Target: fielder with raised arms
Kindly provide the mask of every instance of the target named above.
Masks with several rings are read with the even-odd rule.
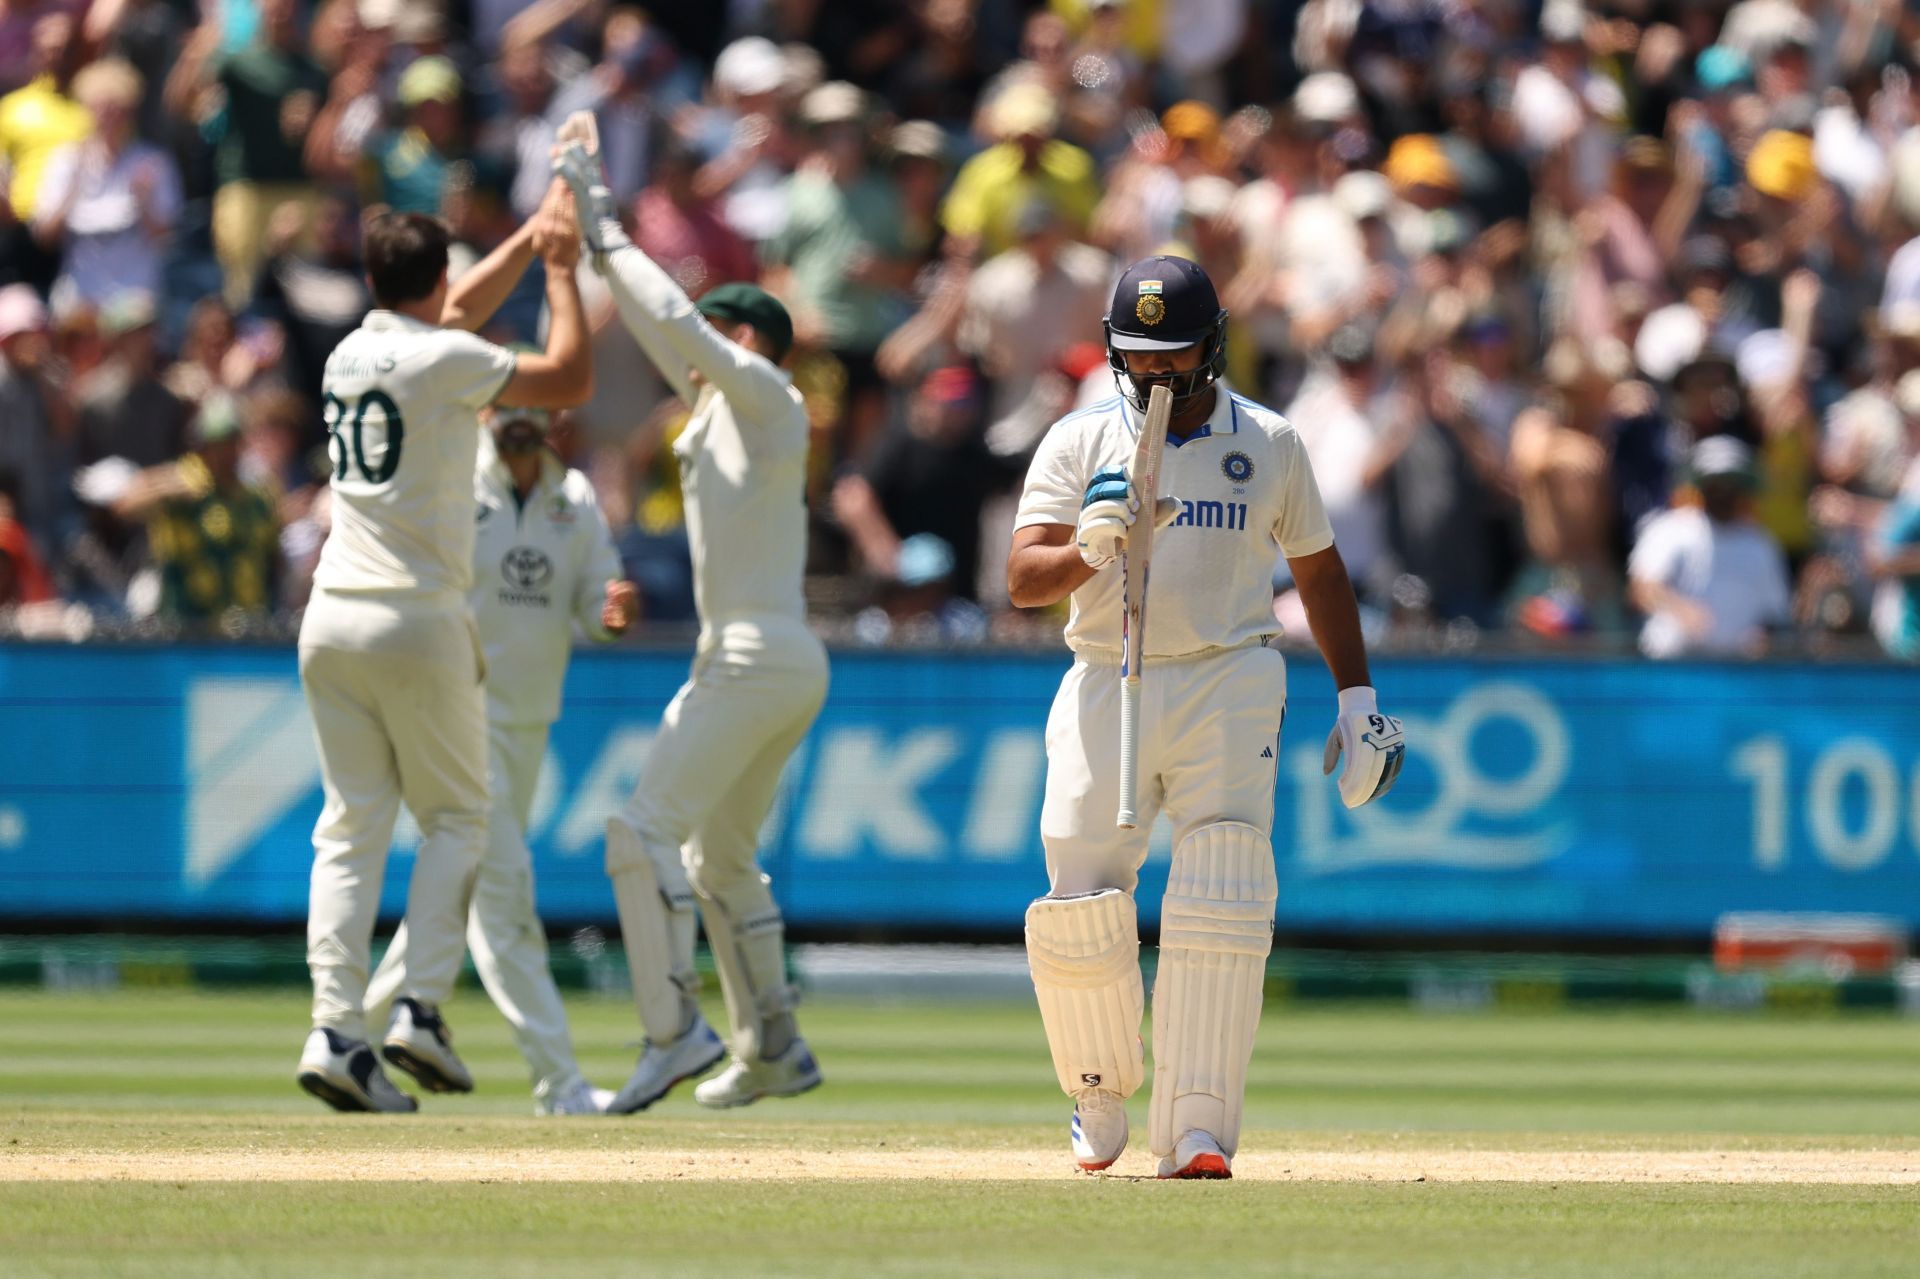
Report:
[[[312,1025],[296,1074],[299,1085],[339,1110],[405,1112],[418,1104],[388,1081],[368,1043],[364,1009],[371,947],[393,827],[403,798],[424,834],[411,875],[405,920],[411,941],[408,968],[381,1053],[432,1091],[470,1091],[472,1077],[455,1054],[437,1006],[453,989],[464,952],[469,896],[487,841],[487,737],[482,655],[467,595],[472,580],[477,411],[489,403],[570,407],[591,395],[591,354],[574,269],[578,239],[543,235],[540,225],[573,217],[566,189],[557,185],[536,218],[449,288],[447,227],[425,215],[384,214],[365,231],[365,260],[376,308],[328,357],[323,384],[332,473],[332,520],[299,636],[299,668],[320,757],[324,803],[314,834],[307,949],[314,990]],[[546,352],[519,357],[464,330],[490,317],[536,251],[545,256],[551,324]]]
[[[472,602],[486,663],[490,804],[487,848],[475,883],[467,930],[468,946],[483,986],[511,1027],[532,1074],[536,1113],[546,1115],[600,1114],[614,1094],[589,1085],[575,1059],[565,1009],[550,971],[546,935],[536,908],[527,826],[576,631],[601,642],[627,630],[638,612],[637,588],[624,578],[612,535],[585,474],[567,467],[546,442],[553,415],[542,409],[486,409],[474,483],[477,525]],[[408,942],[404,922],[372,979],[368,1007],[386,1004],[405,983]]]
[[[1160,957],[1153,997],[1154,1080],[1149,1107],[1150,1142],[1162,1177],[1230,1177],[1278,895],[1270,837],[1285,686],[1270,584],[1276,549],[1289,560],[1319,647],[1339,687],[1339,713],[1326,750],[1327,772],[1345,755],[1338,789],[1349,808],[1371,802],[1392,786],[1404,754],[1402,725],[1376,709],[1354,597],[1301,442],[1282,416],[1215,385],[1224,366],[1226,315],[1206,274],[1184,258],[1153,257],[1122,274],[1106,320],[1108,354],[1121,394],[1057,421],[1035,455],[1020,504],[1007,574],[1013,603],[1036,608],[1072,596],[1066,638],[1076,657],[1053,703],[1046,730],[1048,769],[1041,825],[1051,890],[1025,916],[1030,966],[1058,1080],[1075,1102],[1070,1144],[1077,1164],[1090,1172],[1111,1166],[1127,1145],[1126,1099],[1145,1081],[1140,1028],[1144,1005],[1134,893],[1155,814],[1164,806],[1174,827],[1174,853],[1161,915]],[[1172,411],[1160,475],[1169,497],[1152,503],[1157,530],[1146,607],[1136,827],[1118,828],[1122,580],[1115,563],[1143,506],[1127,475],[1153,386],[1171,391]]]
[[[779,365],[793,342],[791,319],[777,299],[750,284],[722,284],[694,304],[664,270],[631,244],[617,218],[601,169],[591,115],[577,114],[563,125],[555,170],[572,186],[593,265],[605,276],[623,322],[693,415],[673,446],[680,468],[701,630],[690,677],[667,708],[633,796],[608,823],[606,856],[646,1043],[633,1074],[608,1109],[616,1114],[645,1109],[679,1082],[715,1066],[727,1050],[694,1001],[695,904],[705,926],[731,1022],[733,1062],[694,1090],[700,1105],[725,1108],[806,1091],[822,1082],[818,1066],[794,1024],[795,995],[785,973],[783,919],[756,859],[758,836],[787,760],[807,733],[825,698],[826,652],[806,624],[801,584],[806,543],[804,490],[809,427],[800,394]]]

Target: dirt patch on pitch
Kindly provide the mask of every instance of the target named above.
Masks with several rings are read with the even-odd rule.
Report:
[[[272,1181],[391,1181],[470,1182],[741,1180],[1011,1180],[1074,1177],[1062,1152],[950,1149],[771,1151],[654,1150],[641,1152],[525,1151],[507,1152],[267,1150],[176,1151],[38,1150],[0,1147],[0,1181],[117,1180],[193,1182]],[[1418,1149],[1385,1151],[1244,1152],[1235,1165],[1241,1179],[1276,1181],[1920,1184],[1920,1151],[1646,1151],[1566,1152]],[[1130,1152],[1107,1176],[1150,1178],[1155,1164],[1145,1152]]]

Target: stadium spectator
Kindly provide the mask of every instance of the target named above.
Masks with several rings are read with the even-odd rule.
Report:
[[[711,101],[706,108],[690,113],[692,126],[685,130],[702,152],[712,157],[695,179],[700,198],[719,200],[727,223],[744,238],[755,245],[775,237],[787,224],[786,180],[801,147],[788,123],[789,107],[821,81],[817,66],[788,55],[764,37],[747,36],[725,47],[713,66]]]
[[[1448,362],[1437,354],[1405,356],[1396,371],[1400,390],[1388,431],[1406,436],[1391,475],[1392,544],[1401,567],[1422,582],[1432,615],[1443,621],[1463,620],[1478,626],[1492,626],[1511,571],[1499,524],[1488,517],[1502,488],[1504,468],[1462,402]]]
[[[168,81],[165,103],[171,113],[209,125],[217,120],[220,139],[214,152],[217,184],[212,212],[214,248],[224,272],[226,300],[236,308],[247,300],[266,249],[266,233],[275,209],[292,201],[309,215],[318,193],[303,163],[303,147],[329,91],[327,76],[305,50],[305,40],[295,0],[260,0],[256,32],[250,44],[225,52],[226,31],[219,16],[203,23],[188,41]]]
[[[1038,84],[1024,83],[1011,86],[990,102],[985,116],[994,143],[961,166],[943,209],[943,226],[958,242],[962,256],[993,256],[1014,245],[1017,213],[1036,196],[1058,208],[1076,238],[1086,232],[1100,195],[1091,157],[1085,151],[1057,138],[1058,110],[1054,97]]]
[[[67,432],[57,429],[63,418],[55,415],[64,402],[49,379],[47,368],[51,356],[46,309],[28,285],[16,284],[0,288],[0,475],[11,477],[13,516],[40,546],[49,551],[59,544],[66,507]]]
[[[102,45],[132,66],[142,79],[142,91],[136,110],[136,133],[141,139],[166,146],[178,144],[199,145],[198,138],[188,142],[182,122],[169,114],[165,102],[165,88],[172,66],[190,31],[194,12],[169,0],[94,0],[83,19],[83,38],[91,45]]]
[[[357,159],[363,204],[403,213],[438,214],[444,212],[452,168],[463,156],[461,110],[462,80],[455,64],[445,56],[433,55],[412,61],[399,80],[397,98],[405,116],[399,128],[362,133],[343,123],[334,136],[334,172],[351,172]]]
[[[1545,372],[1555,393],[1542,404],[1522,411],[1513,422],[1505,476],[1491,476],[1495,493],[1504,488],[1517,497],[1527,552],[1548,581],[1529,606],[1528,621],[1536,630],[1555,635],[1589,628],[1594,612],[1616,615],[1619,585],[1613,564],[1614,485],[1608,443],[1619,435],[1617,418],[1640,405],[1631,397],[1646,392],[1642,384],[1624,383],[1625,355],[1615,346],[1592,352],[1565,336],[1548,352]]]
[[[131,292],[115,298],[100,313],[100,327],[110,355],[83,379],[79,387],[78,458],[84,465],[106,458],[121,458],[138,467],[152,467],[179,456],[185,447],[189,410],[162,382],[156,316],[151,296]]]
[[[916,533],[900,544],[893,575],[878,586],[878,602],[860,611],[853,620],[854,639],[867,644],[938,644],[947,646],[981,642],[988,634],[986,615],[975,603],[957,594],[957,566],[953,549],[933,533]]]
[[[230,397],[217,396],[204,403],[192,422],[192,450],[175,461],[140,472],[114,504],[114,514],[128,523],[145,522],[153,560],[160,576],[158,616],[195,629],[233,629],[264,620],[274,603],[279,571],[278,519],[270,493],[240,476],[241,426],[238,407]]]
[[[205,298],[192,307],[176,361],[166,371],[162,381],[182,401],[195,407],[216,392],[239,393],[250,385],[275,353],[271,332],[255,327],[253,340],[243,342],[233,314],[219,298]],[[286,214],[290,222],[304,220],[297,208]]]
[[[620,7],[609,12],[601,35],[602,55],[598,66],[557,90],[545,116],[553,130],[573,111],[590,110],[595,114],[608,180],[619,205],[626,208],[644,185],[652,169],[665,120],[691,96],[680,72],[676,53],[664,34],[637,9]]]
[[[63,266],[53,288],[57,300],[78,300],[97,307],[129,291],[157,297],[162,288],[163,250],[183,205],[178,172],[166,152],[135,137],[135,115],[142,93],[141,77],[126,61],[105,59],[86,65],[74,78],[73,95],[94,119],[93,135],[56,153],[46,164],[33,217],[33,231],[45,250],[63,254]]]
[[[881,340],[908,314],[907,291],[917,264],[906,257],[899,194],[887,175],[870,165],[866,98],[861,90],[838,80],[815,87],[801,103],[801,120],[807,132],[807,153],[786,187],[786,227],[764,246],[769,288],[789,301],[797,344],[829,350],[845,371],[846,416],[838,445],[846,456],[857,456],[879,427],[884,410],[884,387],[874,359]]]
[[[544,195],[548,161],[556,127],[549,115],[557,83],[556,63],[564,73],[570,59],[561,51],[549,48],[542,32],[538,38],[516,40],[504,49],[495,72],[502,108],[479,125],[475,146],[491,167],[510,176],[509,201],[515,216],[523,221],[534,216]]]
[[[1902,488],[1887,507],[1868,558],[1871,574],[1882,585],[1874,616],[1875,632],[1888,653],[1907,661],[1920,661],[1920,461],[1913,462]]]
[[[304,606],[326,531],[321,522],[328,503],[325,486],[332,464],[324,448],[310,442],[312,423],[319,417],[306,397],[285,388],[266,388],[247,398],[243,405],[239,475],[243,483],[274,497],[282,570],[276,607],[297,608]]]
[[[697,154],[687,144],[673,139],[661,149],[653,181],[641,193],[634,206],[634,243],[669,272],[692,299],[718,284],[734,281],[752,281],[757,272],[752,249],[724,220],[714,202],[699,196],[696,179],[700,168]]]
[[[1376,373],[1372,335],[1361,325],[1349,325],[1336,332],[1284,415],[1294,425],[1306,450],[1343,560],[1363,604],[1384,600],[1393,578],[1393,560],[1388,541],[1387,480],[1409,436],[1390,428],[1406,425],[1405,415],[1394,412]]]
[[[888,140],[892,155],[891,178],[899,194],[902,221],[901,238],[905,254],[920,265],[930,261],[940,244],[939,210],[948,175],[947,139],[938,126],[926,120],[910,120],[895,127]]]
[[[0,474],[0,613],[27,605],[46,603],[54,598],[54,591],[39,553],[25,527],[16,517],[14,478],[7,474]]]
[[[833,510],[854,543],[868,572],[883,580],[900,581],[902,546],[916,535],[932,534],[948,551],[952,593],[959,598],[974,599],[981,541],[981,509],[987,498],[1016,477],[986,448],[982,431],[983,394],[976,375],[965,366],[947,366],[925,376],[904,416],[892,423],[862,467],[839,480],[833,491]]]
[[[999,419],[1027,398],[1036,376],[1055,363],[1068,346],[1098,339],[1108,299],[1112,260],[1100,250],[1071,240],[1059,211],[1039,197],[1020,210],[1015,223],[1016,246],[982,264],[970,277],[957,337],[960,348],[975,358],[993,383],[989,413]]]
[[[1756,482],[1752,451],[1738,440],[1722,436],[1702,440],[1692,451],[1690,465],[1700,504],[1677,507],[1651,520],[1635,545],[1629,565],[1630,598],[1647,619],[1641,633],[1641,649],[1649,658],[1756,655],[1767,649],[1771,632],[1789,621],[1789,588],[1785,559],[1777,543],[1748,514]]]
[[[319,400],[324,362],[333,349],[373,306],[360,255],[358,228],[351,206],[338,194],[323,195],[313,214],[311,245],[304,243],[299,209],[284,205],[269,228],[270,253],[255,291],[254,313],[277,324],[285,336],[286,358],[283,380],[315,401]]]
[[[47,164],[64,149],[88,137],[94,126],[87,109],[73,98],[70,87],[81,53],[72,16],[62,8],[49,6],[39,10],[31,26],[30,80],[0,99],[0,176],[4,176],[5,198],[0,214],[0,284],[24,281],[44,296],[59,269],[59,257],[41,247],[31,231]]]
[[[1129,112],[1146,108],[1150,96],[1145,65],[1127,40],[1129,0],[1088,0],[1086,23],[1068,58],[1075,90],[1069,110],[1074,138],[1101,161],[1111,161],[1127,143],[1126,118]]]

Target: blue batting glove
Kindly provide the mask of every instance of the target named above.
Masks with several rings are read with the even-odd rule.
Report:
[[[1098,472],[1090,481],[1083,499],[1083,509],[1097,502],[1119,502],[1129,506],[1133,505],[1132,487],[1126,471],[1121,469]]]

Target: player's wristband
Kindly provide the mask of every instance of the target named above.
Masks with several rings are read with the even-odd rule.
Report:
[[[1338,713],[1343,718],[1352,715],[1369,715],[1377,713],[1377,701],[1375,689],[1371,686],[1354,686],[1338,691]]]

